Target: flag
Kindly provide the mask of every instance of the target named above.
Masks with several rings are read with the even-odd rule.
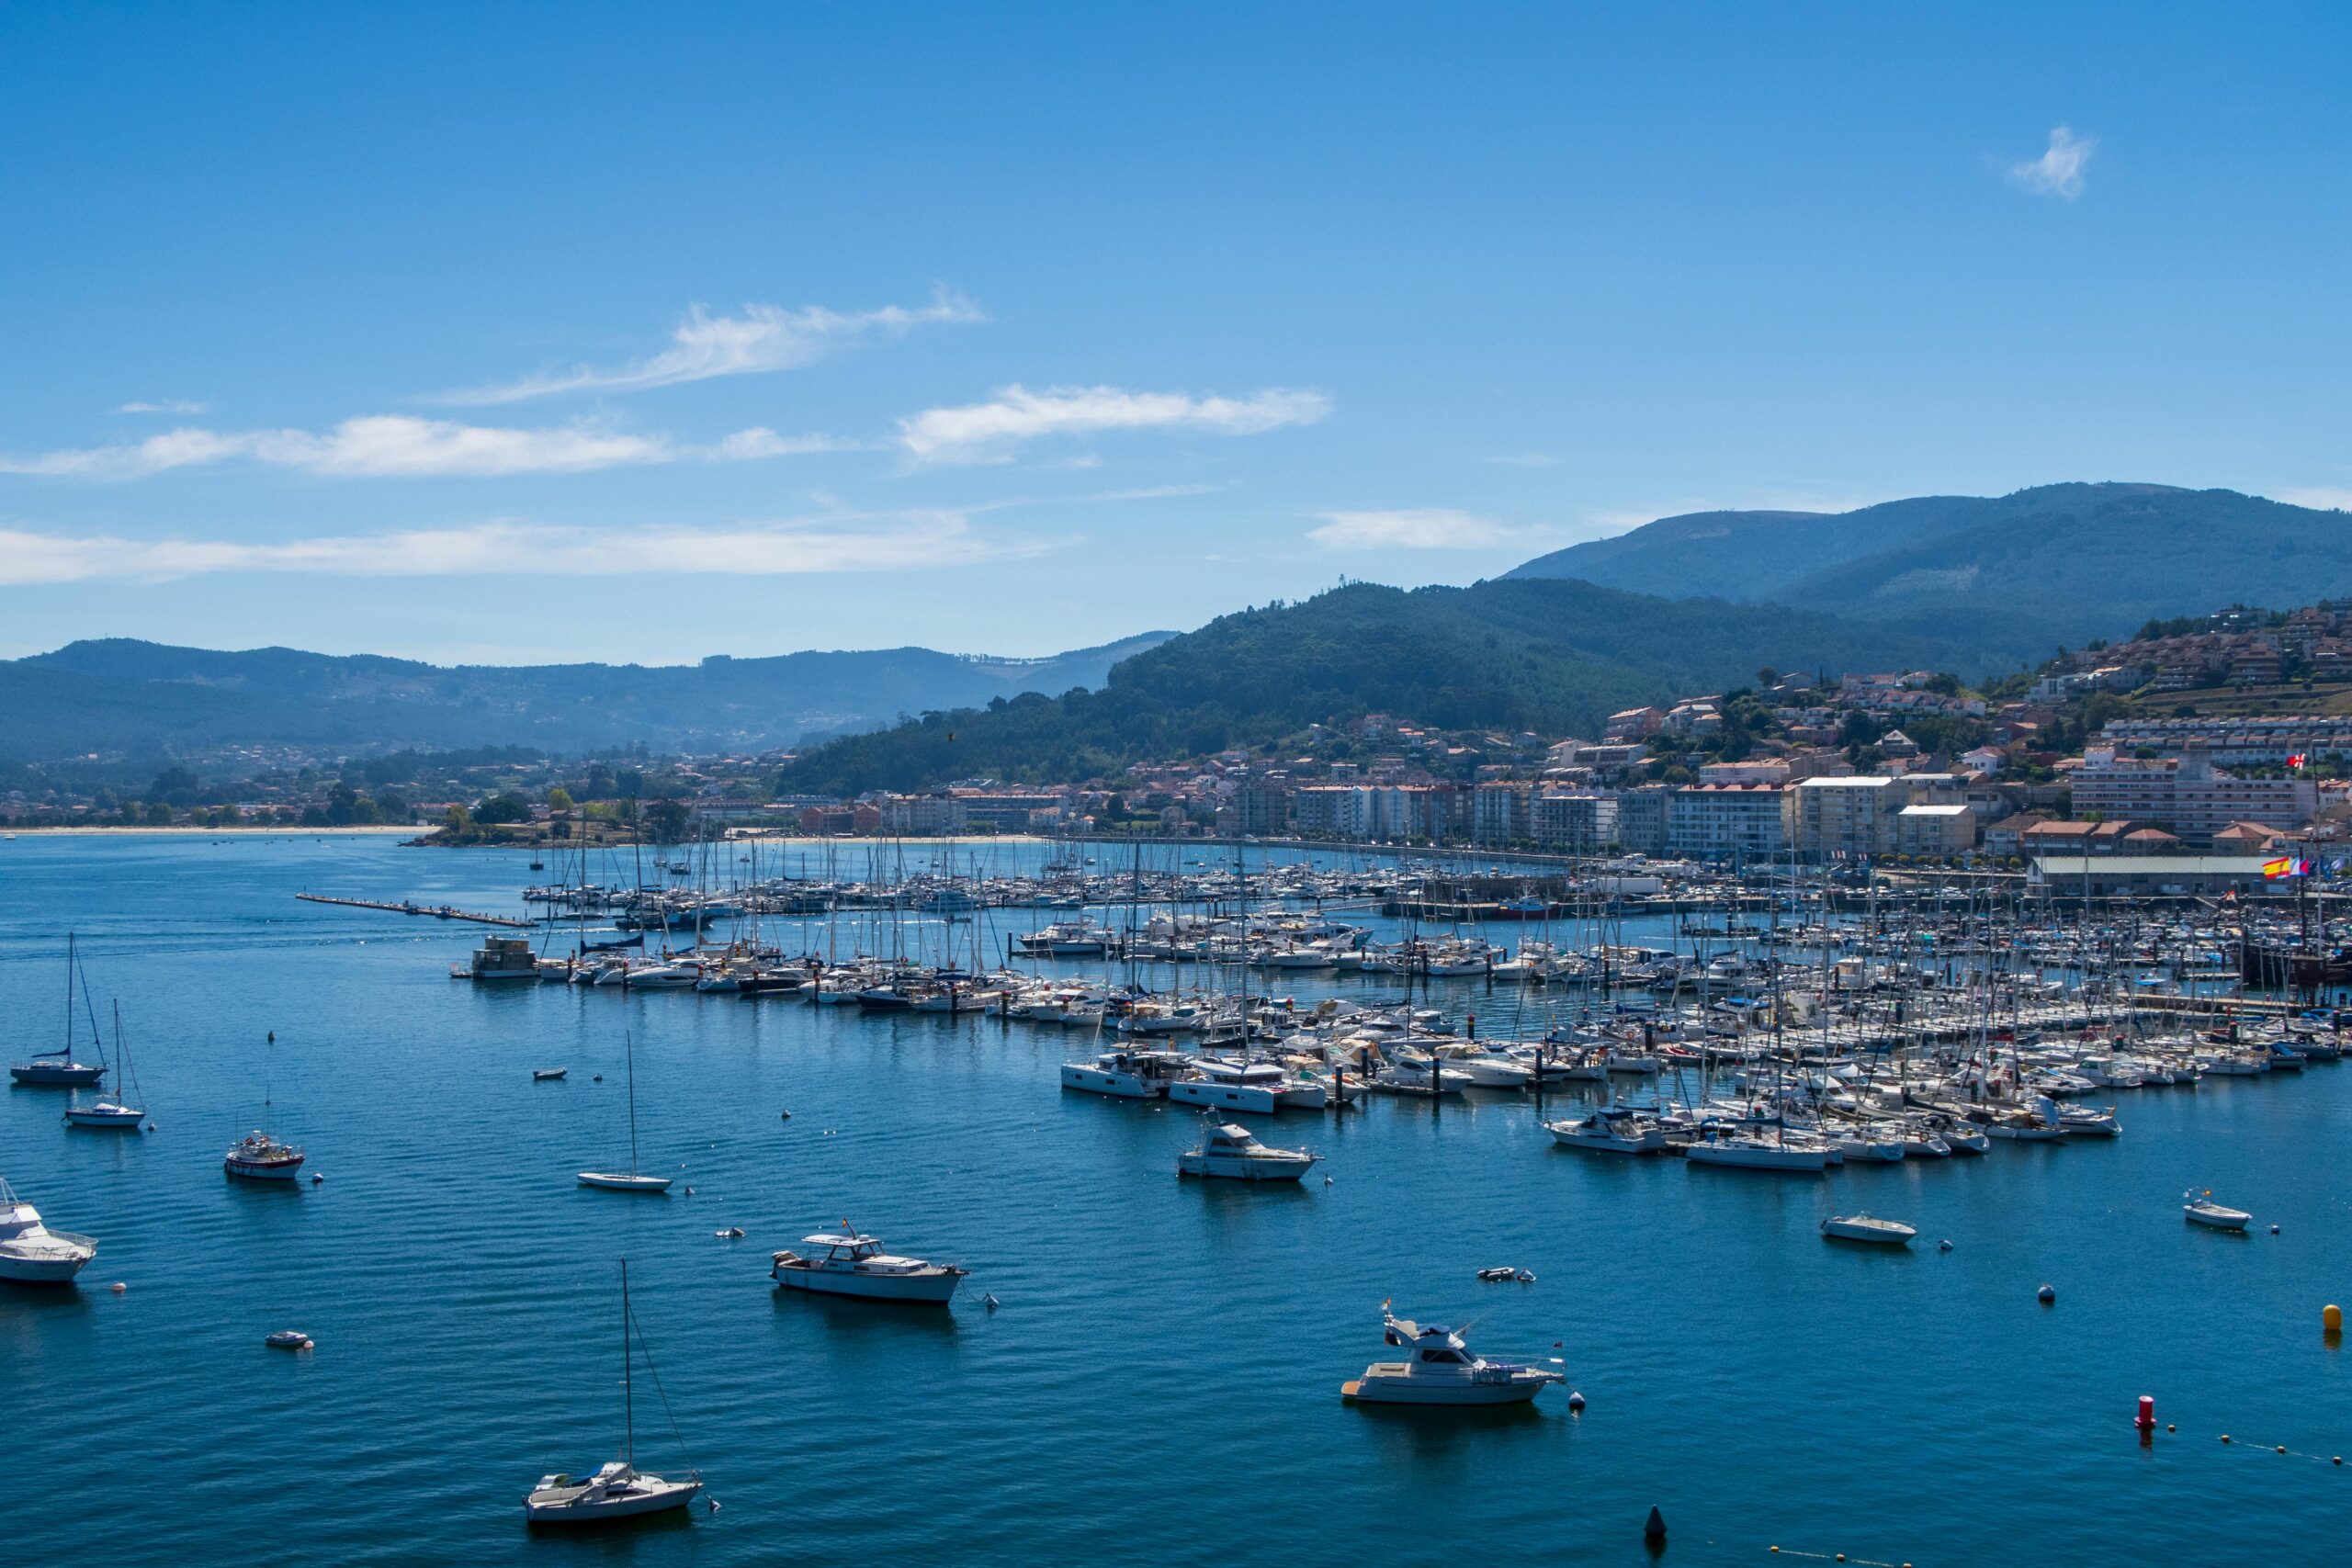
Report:
[[[2290,755],[2287,760],[2287,764],[2290,770],[2301,770],[2305,761],[2305,754],[2298,753]]]
[[[2265,862],[2261,868],[2263,875],[2267,879],[2275,879],[2292,875],[2291,869],[2293,863],[2290,859],[2281,858]]]

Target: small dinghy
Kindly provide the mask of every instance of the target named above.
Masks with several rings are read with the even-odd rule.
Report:
[[[286,1350],[303,1351],[314,1348],[314,1342],[311,1337],[300,1331],[288,1329],[273,1332],[266,1337],[265,1343],[267,1348]]]
[[[1504,1282],[1516,1281],[1525,1283],[1533,1283],[1536,1278],[1531,1270],[1510,1266],[1499,1266],[1477,1269],[1476,1276],[1483,1282]]]
[[[534,1082],[559,1081],[564,1079],[568,1072],[568,1066],[544,1069],[534,1069],[532,1076]]]
[[[2243,1232],[2253,1218],[2250,1213],[2226,1207],[2211,1201],[2210,1192],[2200,1196],[2192,1192],[2184,1195],[2189,1200],[2184,1205],[2184,1215],[2188,1222],[2223,1231]]]
[[[1849,1216],[1831,1216],[1821,1222],[1820,1232],[1825,1238],[1883,1245],[1907,1247],[1917,1235],[1914,1226],[1858,1213]]]

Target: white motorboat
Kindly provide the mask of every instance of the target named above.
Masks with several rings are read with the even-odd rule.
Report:
[[[36,1208],[17,1196],[4,1179],[0,1179],[0,1280],[27,1284],[61,1284],[70,1282],[94,1257],[98,1244],[90,1237],[46,1228]]]
[[[1061,1067],[1060,1087],[1117,1098],[1153,1099],[1167,1097],[1170,1086],[1186,1068],[1184,1058],[1177,1054],[1120,1050],[1102,1053],[1092,1063],[1067,1062]]]
[[[1821,1221],[1820,1231],[1825,1238],[1872,1244],[1907,1247],[1917,1235],[1916,1227],[1894,1221],[1878,1218],[1863,1213],[1844,1216],[1833,1215]]]
[[[1384,1343],[1406,1352],[1406,1359],[1372,1363],[1361,1378],[1341,1384],[1342,1398],[1360,1403],[1454,1406],[1521,1404],[1533,1400],[1544,1386],[1564,1381],[1563,1373],[1542,1368],[1487,1360],[1468,1351],[1461,1334],[1444,1326],[1396,1318],[1384,1308]]]
[[[879,1240],[845,1226],[842,1233],[822,1233],[804,1237],[803,1246],[824,1249],[820,1256],[805,1257],[787,1248],[773,1253],[771,1277],[781,1287],[817,1293],[879,1301],[946,1305],[967,1271],[961,1267],[888,1255]]]
[[[1182,1176],[1254,1180],[1299,1180],[1320,1158],[1306,1151],[1276,1149],[1261,1144],[1247,1129],[1233,1124],[1212,1125],[1204,1133],[1201,1146],[1180,1154],[1179,1173]]]
[[[1661,1152],[1668,1146],[1664,1128],[1657,1118],[1620,1106],[1602,1106],[1585,1118],[1544,1123],[1555,1142],[1564,1146],[1584,1150],[1631,1155]]]
[[[2188,1222],[2220,1230],[2242,1232],[2252,1220],[2250,1213],[2232,1209],[2213,1201],[2209,1192],[2200,1196],[2193,1191],[2185,1195],[2188,1201],[2184,1203],[2184,1215]]]
[[[1194,1064],[1196,1076],[1174,1079],[1168,1084],[1167,1098],[1171,1101],[1207,1109],[1270,1115],[1281,1107],[1281,1095],[1289,1077],[1278,1065],[1257,1063],[1242,1063],[1204,1056]]]
[[[642,1173],[639,1168],[638,1135],[634,1100],[633,1043],[629,1035],[625,1033],[625,1058],[628,1075],[628,1098],[631,1158],[628,1171],[580,1171],[576,1177],[578,1184],[584,1187],[637,1192],[663,1192],[672,1185],[673,1178]]]
[[[1837,1152],[1826,1146],[1804,1141],[1781,1141],[1747,1133],[1722,1132],[1690,1144],[1683,1149],[1687,1162],[1724,1168],[1804,1173],[1826,1172]]]
[[[2115,1137],[2120,1135],[2120,1128],[2112,1107],[2101,1108],[2067,1104],[2061,1107],[2061,1126],[2067,1134],[2078,1136]]]
[[[254,1179],[294,1179],[307,1157],[303,1149],[284,1143],[265,1131],[255,1130],[230,1147],[224,1155],[224,1168],[229,1175]]]
[[[633,1463],[633,1348],[643,1348],[629,1307],[625,1260],[622,1266],[624,1375],[624,1439],[621,1457],[602,1466],[584,1482],[560,1472],[543,1475],[523,1501],[527,1524],[534,1526],[585,1524],[625,1518],[684,1507],[703,1487],[699,1472],[689,1470],[686,1480],[674,1480],[639,1472]]]

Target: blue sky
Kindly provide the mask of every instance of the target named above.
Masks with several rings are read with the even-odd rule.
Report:
[[[0,656],[97,635],[487,661],[640,660],[907,644],[1030,655],[1317,592],[1342,579],[1465,582],[1559,545],[1701,506],[1823,506],[2079,479],[2147,479],[2352,506],[2345,280],[2352,276],[2352,13],[2341,6],[777,6],[0,7]]]

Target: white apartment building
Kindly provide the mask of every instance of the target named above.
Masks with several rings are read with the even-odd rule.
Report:
[[[1744,859],[1766,860],[1787,848],[1782,787],[1770,784],[1712,783],[1675,789],[1667,796],[1665,852],[1672,856],[1708,860]]]
[[[1815,858],[1846,858],[1897,852],[1897,817],[1910,798],[1905,781],[1879,775],[1820,776],[1802,780],[1782,793],[1783,829],[1787,844],[1801,853]]]
[[[2301,826],[2318,810],[2317,784],[2307,777],[2239,778],[2218,772],[2204,747],[2191,744],[2181,756],[2143,759],[2124,756],[2109,748],[2092,748],[2072,779],[2073,807],[2076,818],[2124,818],[2160,826],[2194,846],[2209,845],[2214,834],[2234,822],[2246,821],[2281,829]]]
[[[1544,848],[1587,853],[1617,838],[1617,796],[1611,792],[1581,791],[1545,794],[1532,800],[1532,838]]]

